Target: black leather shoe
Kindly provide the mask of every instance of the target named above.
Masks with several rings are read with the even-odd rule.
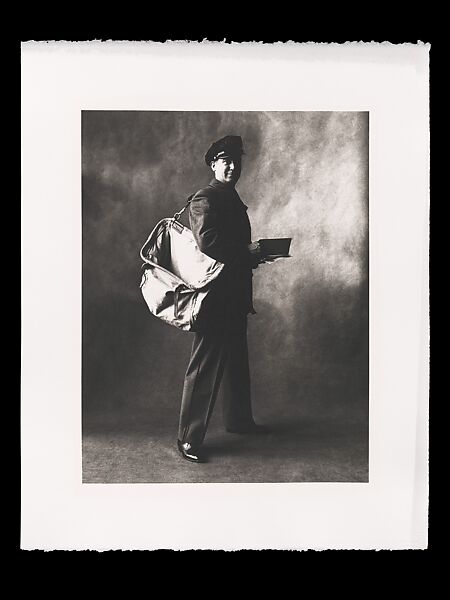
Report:
[[[241,434],[266,434],[270,433],[270,429],[268,427],[254,423],[236,428],[227,428],[226,431],[230,433]]]
[[[177,442],[178,449],[182,456],[188,461],[196,463],[205,462],[201,456],[199,456],[198,452],[193,448],[191,444],[187,442],[183,443],[179,440]]]

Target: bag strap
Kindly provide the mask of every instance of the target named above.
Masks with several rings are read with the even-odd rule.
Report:
[[[189,205],[192,199],[195,194],[191,194],[188,198],[185,205],[179,212],[175,213],[173,217],[176,220],[174,221],[178,221],[182,214],[186,209]]]

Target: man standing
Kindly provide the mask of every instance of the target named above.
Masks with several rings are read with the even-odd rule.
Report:
[[[204,159],[214,173],[214,177],[208,186],[200,190],[191,198],[189,215],[190,225],[199,249],[205,254],[225,265],[208,297],[205,318],[195,333],[190,360],[184,380],[178,436],[178,449],[184,458],[193,462],[202,462],[200,448],[203,442],[220,385],[224,385],[224,402],[223,411],[225,426],[229,433],[263,433],[267,430],[254,422],[251,405],[247,334],[247,314],[255,313],[252,302],[252,270],[261,262],[258,244],[251,242],[251,229],[246,206],[241,200],[235,188],[241,172],[242,140],[240,136],[227,136],[210,145]]]

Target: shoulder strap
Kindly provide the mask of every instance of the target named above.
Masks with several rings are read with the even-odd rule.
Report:
[[[186,209],[190,203],[192,199],[195,194],[191,194],[187,199],[185,206],[178,212],[174,214],[173,218],[177,221],[181,216],[182,214]]]

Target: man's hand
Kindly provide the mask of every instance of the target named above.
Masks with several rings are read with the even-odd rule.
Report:
[[[252,242],[248,245],[248,249],[250,253],[250,260],[252,269],[256,269],[262,260],[262,257],[261,250],[259,242],[255,241],[256,242]]]

